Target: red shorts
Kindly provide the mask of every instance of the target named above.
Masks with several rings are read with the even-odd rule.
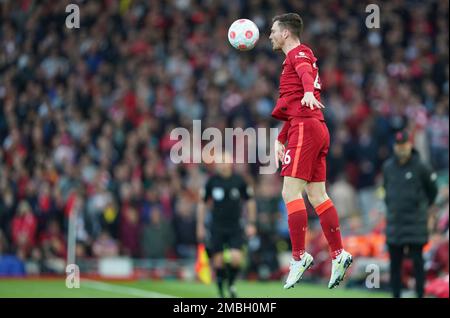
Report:
[[[329,132],[325,122],[311,117],[296,117],[291,120],[290,127],[288,131],[288,143],[285,150],[285,154],[282,165],[281,176],[288,176],[305,180],[309,182],[319,182],[326,181],[326,156],[328,152],[330,141]]]

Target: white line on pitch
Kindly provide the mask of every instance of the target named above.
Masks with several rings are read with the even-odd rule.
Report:
[[[131,287],[121,286],[113,284],[91,280],[83,279],[80,286],[104,291],[123,294],[127,294],[138,297],[149,298],[176,298],[176,296],[169,295],[151,291],[148,291]]]

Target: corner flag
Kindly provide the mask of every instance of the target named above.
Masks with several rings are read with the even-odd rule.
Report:
[[[204,244],[198,244],[197,251],[197,258],[195,266],[195,270],[200,281],[205,284],[210,284],[212,280],[211,273],[208,256],[205,248]]]

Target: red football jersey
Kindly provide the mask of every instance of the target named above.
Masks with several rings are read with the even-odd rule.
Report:
[[[307,106],[300,105],[304,94],[304,90],[302,82],[296,70],[300,66],[305,63],[310,64],[312,69],[312,75],[314,79],[314,95],[319,102],[320,100],[321,83],[316,63],[317,59],[314,55],[312,51],[308,46],[302,44],[289,51],[283,64],[283,69],[280,78],[279,92],[280,92],[278,101],[272,113],[272,116],[277,119],[286,121],[293,117],[313,117],[323,121],[324,119],[321,109],[315,108],[312,110]]]

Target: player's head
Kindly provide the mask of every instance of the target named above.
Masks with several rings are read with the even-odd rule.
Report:
[[[396,134],[395,138],[394,151],[397,157],[400,161],[406,161],[411,155],[413,146],[408,133],[405,131],[401,131]]]
[[[272,21],[273,22],[269,38],[272,42],[273,50],[281,50],[287,40],[291,39],[295,40],[299,40],[303,29],[303,22],[301,18],[298,14],[294,13],[288,13],[286,14],[278,15],[273,18]]]
[[[229,176],[232,174],[233,170],[233,159],[230,153],[226,151],[216,157],[216,169],[219,174],[223,176]]]

